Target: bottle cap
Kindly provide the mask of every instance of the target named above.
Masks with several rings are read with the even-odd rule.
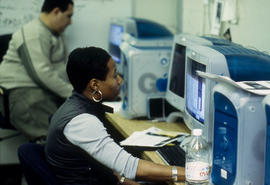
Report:
[[[192,135],[197,136],[201,136],[202,134],[202,129],[193,129],[192,131]]]

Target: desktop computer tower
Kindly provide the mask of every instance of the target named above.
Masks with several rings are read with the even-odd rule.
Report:
[[[139,39],[131,37],[123,41],[120,47],[121,49],[121,59],[123,62],[123,80],[120,94],[122,101],[122,105],[120,111],[120,115],[125,118],[130,119],[140,117],[147,117],[147,99],[157,96],[161,97],[165,97],[165,95],[167,84],[167,78],[169,67],[170,58],[172,45],[172,37],[170,40],[166,39]]]
[[[266,126],[266,117],[263,109],[262,102],[264,96],[256,95],[235,87],[228,84],[220,83],[215,86],[212,92],[214,107],[213,150],[213,160],[211,178],[213,184],[218,185],[256,185],[263,184],[264,180],[265,158],[265,150],[266,138],[265,134]]]
[[[266,141],[265,162],[265,176],[264,185],[270,185],[270,95],[269,95],[265,97],[263,101],[263,109],[265,110],[266,120]]]

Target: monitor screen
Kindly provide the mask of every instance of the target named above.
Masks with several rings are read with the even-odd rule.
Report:
[[[120,58],[121,54],[120,49],[120,45],[122,41],[122,37],[124,30],[123,26],[116,24],[111,24],[110,28],[109,45],[109,51],[113,59],[116,63],[120,63]]]
[[[175,46],[172,63],[172,67],[171,72],[169,90],[171,91],[177,95],[183,98],[184,98],[184,93],[185,75],[185,55],[186,47],[178,44],[176,42]]]
[[[175,35],[174,40],[173,48],[172,52],[168,78],[168,84],[166,94],[166,100],[173,106],[178,110],[183,113],[185,109],[185,89],[186,77],[185,73],[186,67],[186,48],[196,45],[212,45],[212,42],[206,39],[202,38],[201,37],[188,34],[180,33],[182,34]]]
[[[191,71],[187,71],[187,77],[186,75],[187,81],[186,88],[187,92],[186,97],[186,108],[189,113],[197,120],[203,124],[204,124],[205,120],[205,111],[204,113],[205,107],[205,79],[197,75],[196,71],[198,70],[201,71],[206,72],[206,66],[191,59]]]
[[[178,110],[182,112],[184,111],[184,96],[185,90],[184,92],[185,84],[185,58],[186,46],[181,44],[177,42],[174,42],[173,48],[171,56],[171,60],[169,70],[168,80],[168,84],[166,94],[166,99],[168,102],[170,104]]]

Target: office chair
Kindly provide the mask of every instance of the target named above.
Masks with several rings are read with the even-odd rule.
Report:
[[[5,35],[1,35],[0,38],[0,64],[2,60],[2,59],[6,52],[8,48],[9,42],[12,36],[12,34],[7,34]]]
[[[9,92],[8,90],[1,86],[0,87],[0,128],[4,129],[15,130],[16,130],[13,126],[10,121],[9,112],[9,102],[8,98]],[[1,137],[0,136],[0,141],[1,141],[15,137],[21,134],[22,133],[16,132],[7,136]]]
[[[9,100],[8,102],[9,91],[3,87],[1,85],[0,87],[0,128],[5,129],[16,130],[12,125],[10,122],[9,115]],[[7,34],[5,35],[1,35],[0,38],[0,64],[2,61],[2,59],[6,52],[8,48],[9,42],[12,36],[11,34]],[[18,133],[14,133],[16,134],[13,134],[3,137],[0,138],[0,141],[14,137],[20,134]]]
[[[14,130],[15,128],[10,124],[9,115],[9,109],[8,94],[9,92],[4,87],[0,86],[0,123],[0,128],[6,129],[10,129]],[[1,35],[0,38],[0,64],[2,61],[2,59],[4,55],[5,55],[8,48],[8,45],[12,35],[10,34],[6,34],[8,35]]]
[[[0,109],[0,127],[4,129],[8,129],[15,130],[15,128],[10,124],[9,111],[9,102],[8,98],[9,92],[8,90],[1,86],[0,87],[0,104],[1,102]]]
[[[7,90],[3,87],[0,86],[0,123],[0,128],[6,129],[10,129],[15,130],[15,128],[10,124],[9,115],[9,109],[8,94],[8,90]],[[8,45],[12,35],[10,34],[6,34],[8,35],[1,35],[0,38],[0,64],[2,61],[2,59],[6,52],[8,48]]]
[[[51,170],[48,163],[47,163],[45,155],[45,150],[44,152],[45,147],[46,146],[34,143],[26,143],[21,145],[18,149],[18,155],[19,159],[22,169],[24,175],[27,183],[29,185],[57,185],[56,178],[52,171]]]

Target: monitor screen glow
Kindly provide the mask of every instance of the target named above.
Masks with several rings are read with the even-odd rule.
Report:
[[[206,70],[206,66],[195,61],[191,59],[188,60],[191,60],[191,71],[187,71],[187,81],[186,88],[187,92],[186,97],[186,108],[189,113],[197,120],[203,124],[204,124],[205,120],[205,79],[197,75],[196,71],[198,70],[201,71],[205,72]]]
[[[123,26],[116,24],[111,24],[110,29],[110,33],[109,50],[111,55],[113,59],[116,63],[120,63],[120,49],[119,47],[122,41],[122,37],[124,30]]]

